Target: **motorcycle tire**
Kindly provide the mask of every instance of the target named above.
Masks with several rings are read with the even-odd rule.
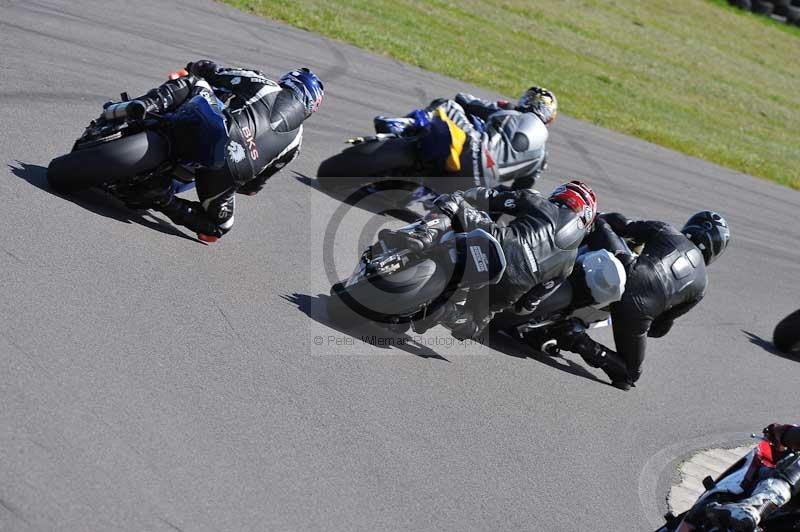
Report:
[[[410,172],[414,167],[416,160],[416,146],[413,139],[403,138],[389,138],[380,140],[370,141],[355,145],[327,159],[320,164],[317,174],[317,182],[321,187],[328,190],[339,190],[351,188],[357,188],[365,183],[364,177],[383,177],[397,175],[405,170]]]
[[[732,0],[730,3],[735,6],[739,8],[747,11],[751,11],[752,9],[752,5],[751,0]]]
[[[450,280],[450,273],[440,267],[433,260],[427,259],[408,268],[386,275],[364,280],[352,286],[344,288],[339,282],[331,288],[328,311],[329,317],[340,323],[353,320],[368,321],[384,324],[398,324],[408,322],[413,315],[444,292]]]
[[[789,315],[779,322],[775,328],[773,335],[773,342],[776,348],[783,353],[795,355],[800,357],[800,309]]]
[[[166,161],[169,155],[169,144],[166,138],[154,131],[148,130],[97,145],[72,151],[51,161],[47,173],[48,182],[53,189],[60,192],[70,193],[132,177],[153,170]]]

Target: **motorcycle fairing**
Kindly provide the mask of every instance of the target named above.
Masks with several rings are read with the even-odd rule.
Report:
[[[439,107],[434,112],[433,118],[427,126],[427,134],[421,137],[419,143],[420,154],[424,160],[444,160],[446,169],[451,172],[457,172],[461,170],[461,157],[467,138],[466,133],[448,117],[443,107]]]
[[[467,233],[453,233],[451,237],[455,239],[455,245],[457,260],[461,276],[459,283],[459,287],[474,289],[489,285],[496,284],[502,277],[506,268],[506,258],[498,241],[483,229],[476,229]]]
[[[706,500],[721,493],[725,493],[740,496],[749,491],[758,480],[759,471],[763,467],[771,468],[775,467],[772,455],[772,450],[768,441],[763,441],[747,453],[744,457],[734,464],[725,472],[712,489],[705,492],[697,501]]]
[[[224,105],[217,99],[217,106],[212,106],[203,96],[197,95],[186,102],[175,112],[166,117],[168,122],[176,136],[182,139],[181,146],[189,146],[180,154],[182,158],[209,168],[220,168],[225,163],[226,149],[229,139],[224,115],[219,110]]]

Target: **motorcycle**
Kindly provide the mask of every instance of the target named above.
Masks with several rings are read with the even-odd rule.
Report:
[[[171,176],[173,192],[178,193],[194,188],[195,172],[199,166],[214,167],[224,163],[227,134],[223,115],[200,95],[190,98],[174,112],[162,115],[151,113],[139,118],[132,112],[133,102],[122,92],[120,102],[107,102],[101,115],[90,123],[74,143],[71,152],[51,160],[47,173],[48,182],[54,190],[64,193],[72,193],[92,187],[98,187],[123,200],[144,181],[162,176]],[[192,153],[185,153],[178,159],[170,139],[182,135],[197,141],[191,148]],[[223,104],[217,100],[219,109]]]
[[[773,445],[767,439],[763,439],[743,457],[733,464],[715,479],[709,476],[702,480],[705,490],[691,508],[677,515],[670,512],[665,515],[665,524],[655,532],[726,532],[709,523],[705,514],[706,508],[711,502],[724,503],[744,499],[764,474],[764,468],[773,470],[781,457]],[[800,502],[792,500],[762,521],[759,530],[766,532],[777,532],[800,531]],[[754,433],[751,437],[758,437]]]
[[[333,192],[351,191],[386,178],[409,185],[410,199],[450,192],[475,186],[494,186],[495,183],[485,183],[482,178],[465,177],[461,170],[461,152],[465,149],[470,149],[466,133],[453,122],[440,107],[430,115],[423,111],[416,111],[410,119],[398,119],[410,121],[402,131],[397,133],[379,133],[375,135],[355,137],[346,141],[350,146],[341,152],[323,161],[318,168],[317,182],[321,188]]]
[[[442,235],[438,244],[421,254],[407,249],[391,249],[382,239],[365,250],[351,276],[332,286],[328,303],[328,316],[341,323],[354,324],[365,319],[380,324],[393,332],[402,333],[412,328],[417,332],[420,324],[431,326],[430,317],[440,306],[450,301],[462,304],[470,291],[499,282],[506,268],[505,256],[498,241],[485,231],[479,229],[466,233],[449,232]],[[490,326],[490,331],[503,333],[550,354],[556,354],[555,333],[567,327],[595,328],[610,325],[608,304],[621,298],[626,281],[624,269],[618,259],[606,250],[590,251],[584,249],[578,256],[573,274],[549,296],[531,310],[524,304],[526,296],[520,299],[520,304],[495,316]],[[401,229],[413,232],[416,223]],[[602,285],[592,281],[598,277],[605,279]]]
[[[778,323],[774,330],[773,337],[773,342],[776,348],[782,352],[788,354],[792,354],[796,356],[800,356],[800,310],[797,310],[786,317]]]

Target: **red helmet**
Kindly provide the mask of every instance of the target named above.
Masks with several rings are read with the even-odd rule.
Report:
[[[597,204],[596,195],[590,187],[579,180],[574,180],[559,186],[551,193],[549,199],[550,201],[565,208],[569,208],[577,214],[583,222],[586,227],[590,227],[596,217],[597,209]]]

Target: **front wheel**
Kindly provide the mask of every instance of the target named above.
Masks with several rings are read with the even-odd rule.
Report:
[[[452,273],[441,267],[434,260],[426,259],[421,262],[402,270],[368,279],[364,279],[352,286],[344,287],[338,282],[331,290],[331,298],[329,310],[337,313],[345,319],[361,321],[367,320],[381,323],[397,325],[410,322],[418,313],[444,293],[447,288]]]
[[[773,340],[775,347],[779,350],[784,353],[800,356],[800,309],[789,315],[779,322],[774,331]]]
[[[167,160],[169,155],[169,144],[166,138],[154,131],[148,130],[114,140],[82,149],[78,149],[52,160],[48,168],[47,178],[51,187],[60,192],[70,193],[136,176],[153,170]]]

